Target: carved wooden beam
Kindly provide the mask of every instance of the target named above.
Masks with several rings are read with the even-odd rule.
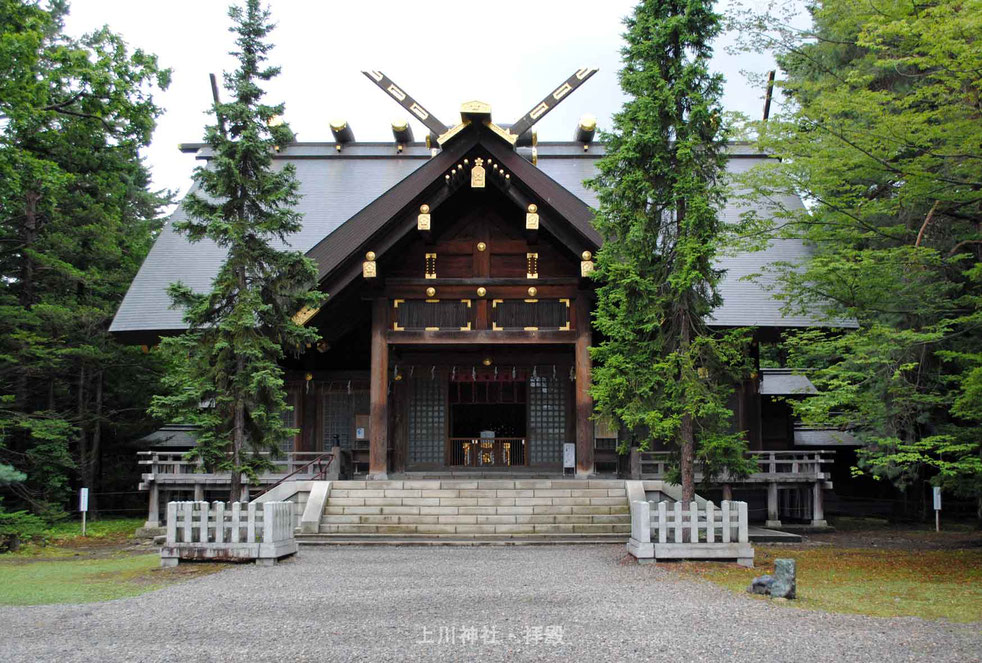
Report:
[[[380,71],[363,71],[362,73],[420,121],[434,134],[440,136],[450,129],[423,107],[412,97]]]
[[[567,96],[597,72],[598,68],[582,68],[572,75],[507,130],[515,136],[521,136],[543,117],[554,108]]]

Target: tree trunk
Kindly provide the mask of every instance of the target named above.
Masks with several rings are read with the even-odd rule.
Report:
[[[98,505],[98,492],[101,488],[101,419],[103,407],[103,372],[99,371],[96,376],[95,393],[95,407],[91,448],[88,469],[89,474],[88,481],[92,489],[90,496],[89,514],[93,517],[97,515]]]
[[[240,383],[245,373],[245,358],[236,350],[236,372],[232,382],[236,393],[233,434],[232,441],[232,467],[230,481],[230,502],[240,501],[242,493],[240,463],[245,437],[245,405]],[[241,266],[236,269],[239,292],[245,292],[247,285],[245,271]]]
[[[680,429],[680,471],[682,487],[682,504],[687,508],[694,499],[694,423],[688,410],[690,398],[688,393],[683,393],[683,412]],[[688,301],[683,300],[680,304],[680,318],[681,324],[680,337],[680,348],[683,363],[688,362],[688,354],[690,349],[692,328]],[[681,200],[676,211],[677,236],[681,241],[683,237],[683,222],[686,214],[685,201]],[[686,381],[685,368],[680,369],[680,380],[683,385]]]
[[[694,499],[694,428],[691,414],[687,412],[682,415],[680,430],[680,469],[682,489],[682,504],[687,507]],[[681,347],[683,356],[687,355],[691,340],[690,336],[691,332],[687,312],[683,312],[682,316]],[[683,403],[683,407],[687,407],[688,403]]]

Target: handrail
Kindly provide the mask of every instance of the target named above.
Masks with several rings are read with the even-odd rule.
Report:
[[[313,475],[313,479],[317,480],[324,477],[331,464],[335,458],[333,451],[324,453],[300,467],[296,469],[273,484],[267,487],[256,495],[256,498],[272,490],[288,480],[292,477],[302,472],[316,463],[318,464],[326,457],[330,457],[326,464],[319,468],[318,472]]]

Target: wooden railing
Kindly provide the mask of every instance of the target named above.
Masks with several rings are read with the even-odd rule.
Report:
[[[186,459],[184,452],[138,451],[139,464],[148,467],[142,476],[141,489],[145,489],[148,482],[176,484],[219,483],[229,481],[230,473],[226,472],[209,473],[204,471],[200,461]],[[260,474],[259,483],[265,485],[275,484],[286,477],[298,480],[310,480],[323,474],[325,469],[334,463],[330,452],[314,451],[312,452],[288,452],[278,457],[269,457],[273,467],[271,471]]]
[[[808,482],[826,480],[830,477],[825,467],[834,461],[834,451],[815,452],[811,451],[748,451],[747,456],[755,460],[758,470],[746,478],[736,479],[725,474],[715,477],[717,483]],[[635,452],[637,458],[632,458],[632,474],[635,478],[654,479],[661,480],[665,478],[672,463],[669,452]],[[696,482],[704,480],[697,463],[695,477]]]
[[[476,467],[506,467],[527,464],[526,440],[522,438],[449,438],[447,444],[447,464],[451,466]]]

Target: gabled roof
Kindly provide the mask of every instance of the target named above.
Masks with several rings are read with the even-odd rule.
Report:
[[[587,152],[579,142],[539,142],[537,166],[501,142],[485,138],[485,132],[474,130],[462,133],[435,155],[422,143],[407,144],[400,153],[392,142],[349,143],[339,153],[333,143],[297,143],[284,148],[273,158],[276,167],[290,163],[295,167],[302,197],[297,209],[304,215],[302,230],[289,238],[289,246],[307,253],[318,262],[322,278],[360,264],[362,249],[392,220],[421,202],[418,198],[442,184],[443,172],[469,150],[479,145],[513,173],[513,187],[550,208],[554,217],[565,220],[552,230],[567,234],[567,243],[597,246],[600,238],[590,224],[597,196],[582,183],[595,175],[595,163],[604,153],[602,145],[592,144]],[[128,342],[152,342],[156,336],[183,330],[182,312],[172,309],[166,287],[179,280],[198,291],[208,290],[225,254],[209,239],[191,245],[173,226],[187,217],[180,205],[165,225],[121,304],[109,331]],[[816,315],[784,316],[768,288],[776,277],[764,274],[759,284],[741,278],[761,271],[761,266],[775,261],[796,262],[808,256],[808,249],[798,240],[776,240],[762,252],[722,257],[719,266],[728,271],[720,287],[724,302],[714,313],[713,323],[720,326],[800,327],[822,324]],[[738,173],[767,158],[744,145],[731,146],[728,170]],[[205,161],[211,156],[208,146],[193,144],[181,146]],[[737,220],[743,209],[730,203],[721,211],[725,219]],[[780,202],[788,207],[801,207],[799,199],[792,197]]]

